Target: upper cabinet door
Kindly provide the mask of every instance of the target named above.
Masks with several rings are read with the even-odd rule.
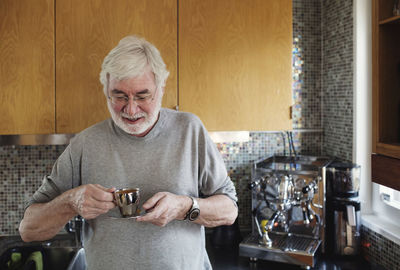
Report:
[[[57,0],[56,5],[56,127],[56,133],[75,133],[97,122],[109,117],[102,86],[98,79],[103,59],[111,49],[117,45],[120,39],[128,35],[136,34],[143,37],[154,44],[160,51],[170,73],[163,100],[163,107],[175,108],[177,101],[177,0],[116,0],[112,1],[106,0]]]
[[[55,106],[54,95],[54,26],[54,0],[17,0],[0,0],[0,7],[0,124],[0,134],[35,134],[54,133],[54,110]]]
[[[400,16],[393,14],[393,5],[394,1],[386,0],[374,0],[372,6],[373,10],[372,19],[372,87],[373,95],[372,99],[373,117],[373,141],[372,143],[373,147],[372,152],[400,159],[400,116],[399,112],[400,106],[400,28]]]
[[[209,130],[286,130],[291,129],[290,108],[292,101],[291,93],[292,19],[292,0],[254,0],[250,1],[234,0],[185,0],[179,2],[179,104],[180,110],[193,112],[199,116]]]

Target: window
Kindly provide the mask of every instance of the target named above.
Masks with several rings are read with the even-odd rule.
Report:
[[[380,199],[386,204],[391,206],[397,209],[400,209],[400,191],[398,191],[382,185],[380,185],[379,188]]]

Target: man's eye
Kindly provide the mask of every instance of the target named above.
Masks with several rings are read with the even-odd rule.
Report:
[[[127,100],[127,97],[123,96],[115,96],[114,98],[118,100],[119,101]]]
[[[149,98],[149,95],[145,96],[136,96],[136,98],[134,99],[139,100],[145,100]]]

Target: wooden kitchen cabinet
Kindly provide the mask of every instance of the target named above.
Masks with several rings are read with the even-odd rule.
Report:
[[[0,5],[0,121],[0,134],[43,134],[54,133],[55,111],[54,58],[54,0],[1,0]]]
[[[372,36],[373,40],[372,49],[372,76],[373,97],[372,101],[373,105],[373,139],[372,176],[374,181],[400,190],[400,182],[397,176],[400,169],[400,48],[400,16],[394,16],[393,13],[394,0],[373,0],[372,29]],[[386,169],[380,168],[386,164]],[[390,171],[383,174],[384,171]]]
[[[255,0],[251,1],[231,0],[178,0],[114,0],[56,0],[19,1],[5,0],[0,2],[0,52],[1,60],[0,83],[0,134],[31,134],[76,133],[99,121],[109,117],[104,94],[99,79],[102,61],[111,48],[115,47],[122,37],[133,34],[145,37],[159,49],[170,72],[163,100],[163,107],[174,108],[179,104],[179,110],[192,112],[198,115],[210,131],[257,130],[291,130],[290,109],[291,93],[292,0]]]
[[[185,0],[179,2],[179,106],[180,110],[193,112],[201,118],[208,130],[214,131],[221,130],[291,130],[290,107],[292,103],[291,90],[292,76],[291,72],[292,32],[292,0],[254,0],[250,1],[230,0]]]
[[[163,100],[163,107],[174,108],[177,104],[177,5],[176,0],[118,0],[114,1],[102,0],[57,0],[56,7],[56,133],[76,133],[93,124],[109,117],[104,94],[99,78],[102,61],[111,48],[115,47],[120,39],[128,35],[134,34],[144,37],[158,48],[170,72]]]

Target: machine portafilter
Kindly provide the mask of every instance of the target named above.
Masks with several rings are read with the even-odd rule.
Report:
[[[261,178],[254,181],[249,185],[249,189],[257,189],[257,193],[263,197],[267,205],[267,207],[275,211],[268,220],[262,229],[258,220],[258,213],[260,212],[261,200],[253,211],[253,217],[259,233],[261,237],[262,245],[271,246],[272,242],[268,235],[268,233],[272,232],[273,228],[278,225],[283,228],[284,232],[288,232],[288,227],[286,215],[287,211],[290,209],[293,202],[294,188],[292,178],[288,175],[281,175],[280,177],[272,176]]]
[[[297,178],[295,182],[295,200],[292,205],[300,206],[302,210],[303,218],[303,224],[310,224],[311,221],[314,220],[318,223],[320,222],[320,218],[311,207],[312,205],[317,208],[322,208],[322,206],[314,203],[313,201],[314,197],[318,192],[318,184],[315,179],[307,185],[305,180],[301,178]]]

